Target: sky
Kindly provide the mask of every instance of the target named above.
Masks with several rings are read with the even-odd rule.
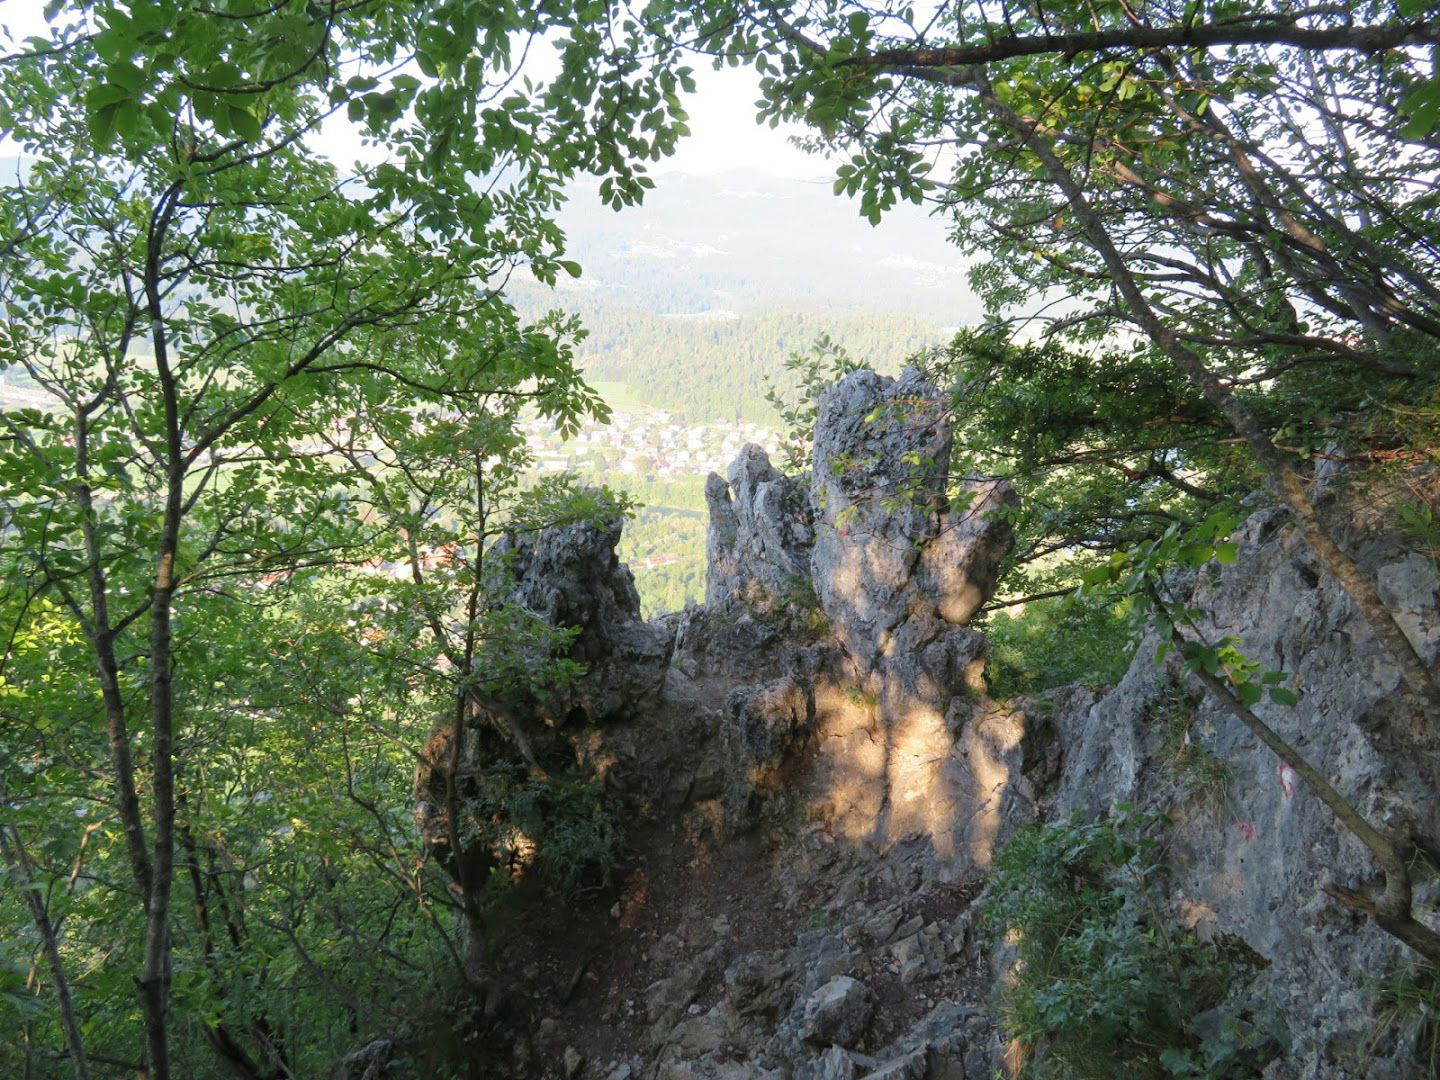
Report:
[[[756,122],[754,101],[759,97],[758,74],[747,68],[702,69],[696,72],[697,92],[685,103],[690,116],[691,137],[684,141],[674,157],[656,165],[655,172],[667,171],[709,176],[737,169],[756,171],[787,179],[807,179],[831,175],[832,169],[823,159],[803,152],[790,144],[789,137],[802,131],[793,124],[774,129]]]

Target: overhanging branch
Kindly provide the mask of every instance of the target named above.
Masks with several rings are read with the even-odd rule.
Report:
[[[1118,49],[1128,51],[1171,48],[1210,48],[1245,45],[1279,45],[1314,50],[1337,50],[1377,52],[1413,45],[1440,44],[1440,22],[1432,21],[1377,26],[1303,27],[1292,21],[1243,24],[1226,23],[1191,26],[1152,27],[1136,26],[1081,33],[1006,36],[986,44],[948,48],[883,50],[841,61],[839,65],[887,68],[940,68],[976,66],[1019,57],[1052,54],[1067,56]]]

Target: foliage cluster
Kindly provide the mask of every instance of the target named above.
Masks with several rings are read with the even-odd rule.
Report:
[[[1367,1050],[1367,1055],[1386,1032],[1407,1027],[1413,1031],[1417,1053],[1418,1076],[1434,1077],[1440,1074],[1440,971],[1432,964],[1420,964],[1412,967],[1403,968],[1387,979],[1373,981],[1371,985],[1378,1005],[1377,1018],[1372,1044]]]
[[[578,275],[552,217],[568,181],[588,171],[611,206],[636,201],[650,184],[643,160],[669,152],[685,129],[677,95],[690,76],[674,66],[607,64],[584,5],[364,4],[124,3],[49,4],[49,31],[0,54],[0,136],[21,146],[25,164],[0,185],[0,370],[44,394],[46,407],[7,410],[0,422],[0,804],[0,858],[18,889],[0,897],[0,920],[26,940],[28,1009],[15,1038],[0,1039],[0,1071],[16,1075],[144,1071],[149,1077],[323,1075],[346,1043],[384,1028],[395,1001],[483,967],[482,881],[449,882],[419,846],[408,806],[416,755],[437,720],[462,731],[470,700],[503,682],[564,680],[565,638],[504,604],[505,566],[488,555],[498,534],[623,513],[624,505],[563,483],[526,487],[517,420],[525,403],[566,431],[608,412],[574,362],[579,323],[553,311],[522,318],[501,293],[511,274]],[[522,810],[565,850],[602,856],[613,838],[580,796],[527,790]],[[371,143],[367,162],[343,173],[316,148],[318,129],[345,117]],[[556,61],[543,83],[518,72],[532,47]]]
[[[706,519],[703,510],[694,510],[650,502],[626,528],[619,551],[620,557],[632,570],[641,602],[642,615],[646,618],[682,610],[687,603],[704,601],[706,579]],[[650,566],[645,561],[649,559],[656,559]],[[634,486],[626,484],[628,490],[635,490]]]
[[[986,633],[990,646],[985,672],[991,693],[998,698],[1037,694],[1066,685],[1081,684],[1095,688],[1112,686],[1121,679],[1131,660],[1136,621],[1126,601],[1116,602],[1107,598],[1080,600],[1068,597],[1037,600],[1023,605],[1023,611],[996,610],[976,625]]]
[[[1221,1002],[1229,987],[1234,968],[1222,953],[1167,922],[1154,905],[1158,878],[1164,871],[1155,834],[1161,822],[1122,806],[1113,817],[1090,823],[1080,821],[1026,825],[996,854],[984,916],[992,934],[1016,944],[1018,964],[1005,994],[1004,1025],[1028,1049],[1027,1076],[1075,1078],[1086,1077],[1196,1075],[1215,1077],[1252,1075],[1256,1062],[1231,1061],[1195,1074],[1185,1071],[1201,1047],[1187,1025],[1196,1014]]]
[[[543,888],[566,897],[582,889],[607,883],[616,864],[623,837],[621,828],[600,784],[592,778],[576,775],[552,775],[538,780],[521,761],[493,761],[487,768],[479,796],[468,799],[465,808],[467,828],[476,834],[462,838],[468,843],[479,843],[500,854],[494,873],[517,885],[532,879]],[[498,902],[504,891],[502,886],[487,902]]]
[[[765,397],[781,421],[783,467],[799,472],[809,466],[820,393],[852,372],[873,366],[866,360],[856,359],[850,351],[826,334],[820,334],[806,349],[792,352],[786,361],[783,377],[767,378]]]
[[[802,573],[789,575],[782,580],[775,589],[764,594],[744,598],[752,614],[759,620],[779,625],[785,632],[802,640],[821,640],[831,635],[832,628],[810,576]]]
[[[1227,763],[1191,734],[1196,706],[1183,688],[1177,684],[1158,700],[1151,720],[1160,728],[1161,750],[1165,765],[1183,797],[1196,800],[1203,806],[1217,811],[1223,804],[1229,791],[1231,771]]]

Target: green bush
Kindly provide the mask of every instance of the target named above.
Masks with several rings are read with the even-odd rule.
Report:
[[[557,775],[544,779],[533,778],[519,763],[500,763],[491,769],[479,791],[469,801],[471,828],[497,854],[497,877],[510,881],[530,880],[548,890],[567,896],[609,883],[622,841],[622,833],[599,782],[582,776]]]
[[[1204,1058],[1198,1041],[1186,1028],[1188,1018],[1219,1003],[1231,982],[1232,966],[1219,950],[1164,922],[1152,904],[1154,880],[1163,872],[1156,842],[1149,836],[1162,820],[1122,808],[1114,817],[1094,823],[1071,822],[1025,826],[998,854],[984,918],[991,935],[1014,942],[1019,951],[1015,978],[1004,994],[1002,1025],[1029,1050],[1026,1074],[1036,1078],[1109,1078],[1114,1076],[1229,1075],[1224,1071],[1181,1072]]]
[[[1132,642],[1134,627],[1127,602],[1081,602],[1068,597],[1038,601],[1025,605],[1022,615],[1004,611],[993,612],[980,626],[990,639],[990,655],[986,670],[992,694],[998,698],[1037,693],[1076,682],[1095,687],[1114,685],[1124,674],[1134,653]]]

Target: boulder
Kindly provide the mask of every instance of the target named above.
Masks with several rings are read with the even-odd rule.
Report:
[[[795,1080],[854,1080],[858,1075],[855,1062],[850,1053],[840,1046],[832,1046],[818,1057],[802,1064],[795,1072]]]
[[[859,1041],[874,1014],[876,1003],[875,995],[861,982],[848,976],[837,976],[812,993],[805,1001],[799,1021],[799,1034],[804,1041],[813,1044],[852,1047]]]
[[[767,952],[746,954],[738,959],[725,971],[724,982],[727,999],[736,1012],[743,1016],[756,1016],[773,1019],[786,1008],[793,990],[794,970],[783,949]]]

